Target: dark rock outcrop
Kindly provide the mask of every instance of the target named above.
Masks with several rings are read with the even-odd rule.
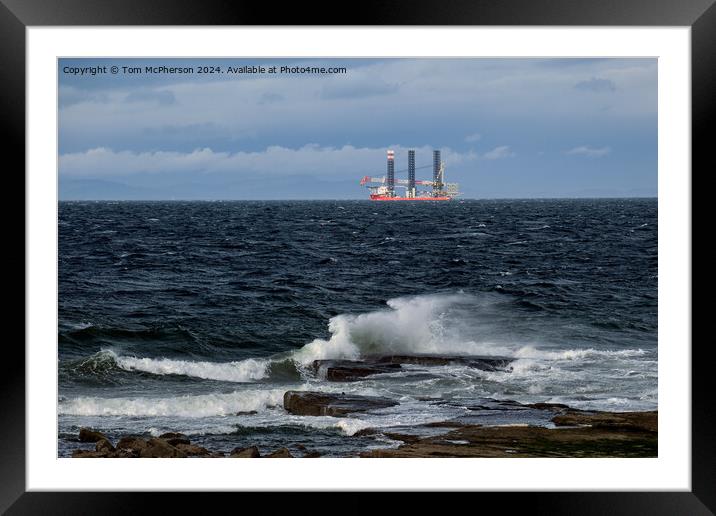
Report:
[[[426,366],[440,366],[457,364],[487,371],[491,371],[506,370],[514,359],[509,357],[487,356],[462,356],[440,355],[419,354],[417,355],[390,355],[375,357],[369,357],[368,360],[374,360],[379,364],[406,364]]]
[[[399,404],[397,402],[386,398],[306,391],[287,391],[284,395],[284,409],[293,414],[308,416],[330,416],[341,417],[354,412],[360,412],[394,406]]]
[[[103,450],[104,451],[86,450],[74,450],[72,456],[74,458],[105,458],[110,456],[108,452]]]
[[[658,428],[658,419],[656,411],[642,412],[624,412],[620,413],[593,411],[581,411],[573,409],[569,409],[551,419],[556,426],[588,426],[600,429],[607,429],[627,431],[640,431],[657,432]]]
[[[164,439],[152,438],[147,443],[147,447],[140,451],[139,456],[143,458],[180,458],[187,457],[186,453],[169,444]]]
[[[200,446],[187,443],[180,443],[174,446],[189,457],[196,456],[200,456],[204,457],[212,455],[208,449]]]
[[[657,412],[623,413],[586,413],[570,410],[570,414],[561,414],[554,416],[555,423],[570,424],[571,428],[547,428],[539,426],[491,426],[467,425],[456,428],[445,434],[423,438],[394,434],[390,436],[406,443],[395,449],[381,449],[362,453],[361,457],[656,457],[658,452]],[[590,426],[573,426],[578,424]]]
[[[255,446],[244,448],[236,448],[231,451],[229,457],[232,458],[259,458],[260,454],[258,448]]]
[[[174,437],[176,438],[162,439],[164,441],[173,446],[184,445],[189,445],[191,441],[187,438]]]
[[[165,439],[166,440],[175,438],[179,438],[186,439],[187,437],[186,435],[178,432],[169,432],[162,434],[158,437],[161,439]]]
[[[95,431],[88,428],[81,428],[79,432],[79,442],[91,442],[95,443],[101,440],[109,440],[106,435],[98,431]]]
[[[143,449],[147,448],[148,444],[147,441],[141,438],[132,436],[127,436],[129,437],[124,437],[119,440],[116,446],[117,450],[124,450],[132,453],[138,457]]]
[[[377,374],[395,372],[401,369],[400,364],[393,364],[389,363],[381,364],[374,362],[343,360],[315,360],[312,365],[314,371],[317,376],[328,381],[356,381],[368,376]]]
[[[454,356],[419,354],[417,355],[383,355],[367,356],[360,360],[317,360],[312,363],[312,369],[316,375],[328,381],[356,381],[372,375],[399,371],[403,369],[403,365],[438,366],[457,364],[488,371],[509,370],[509,365],[515,359],[507,357],[479,356]]]
[[[189,445],[190,441],[185,434],[180,433],[176,432],[168,432],[159,436],[159,438],[165,441],[172,446],[176,446],[180,444]]]
[[[110,453],[115,451],[115,448],[108,439],[102,439],[99,441],[97,441],[95,449],[98,452],[105,452]]]
[[[567,405],[558,403],[551,403],[541,402],[539,403],[527,404],[526,406],[542,410],[549,410],[555,412],[560,412],[570,408]]]
[[[293,456],[288,449],[284,447],[277,450],[264,457],[268,458],[293,458]]]

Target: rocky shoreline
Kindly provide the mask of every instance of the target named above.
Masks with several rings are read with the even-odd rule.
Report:
[[[569,457],[577,458],[590,457],[658,457],[657,412],[588,412],[567,408],[559,408],[552,421],[556,428],[529,426],[492,426],[468,425],[456,426],[445,434],[436,437],[418,438],[408,435],[387,434],[388,436],[405,443],[396,449],[374,450],[360,454],[361,457]]]
[[[356,433],[355,437],[374,436],[400,443],[397,447],[370,450],[359,453],[359,457],[597,457],[656,457],[658,453],[658,412],[611,412],[578,410],[562,404],[541,403],[523,404],[509,400],[486,399],[467,408],[476,414],[513,413],[542,417],[547,425],[532,425],[524,423],[485,425],[467,417],[419,425],[421,431],[427,431],[427,436],[412,432],[417,426],[401,431],[368,428]],[[147,439],[139,436],[123,436],[114,445],[104,433],[82,427],[77,438],[80,443],[94,444],[93,448],[74,450],[73,458],[220,458],[312,458],[322,456],[316,451],[302,445],[289,443],[262,456],[257,446],[237,447],[228,453],[210,450],[192,443],[185,434],[171,432]],[[396,405],[395,401],[385,398],[307,391],[287,391],[284,395],[284,408],[288,413],[305,416],[349,417],[353,413],[378,409]]]

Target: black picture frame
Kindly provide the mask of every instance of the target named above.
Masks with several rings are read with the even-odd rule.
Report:
[[[713,124],[716,102],[716,0],[453,0],[435,1],[363,0],[349,13],[336,3],[321,2],[276,4],[264,2],[201,0],[0,0],[0,75],[2,87],[0,121],[5,158],[13,155],[15,166],[2,167],[15,177],[13,196],[25,195],[24,181],[18,171],[25,168],[25,31],[28,26],[168,25],[422,25],[686,26],[691,27],[692,49],[692,172],[700,169],[703,174],[716,168],[707,129]],[[713,514],[716,510],[716,448],[714,436],[714,403],[710,398],[715,386],[712,362],[707,357],[709,341],[703,341],[692,346],[692,488],[690,492],[475,493],[483,501],[494,501],[502,506],[508,497],[511,510],[519,507],[540,514]],[[25,492],[25,356],[16,339],[7,342],[1,371],[3,420],[0,441],[0,510],[12,514],[60,513],[81,514],[145,513],[152,510],[150,498],[161,497],[162,510],[170,512],[173,504],[183,512],[191,507],[186,494],[86,493]],[[28,258],[23,251],[12,250],[11,270],[21,270]],[[5,220],[17,220],[17,209],[4,205]],[[352,506],[351,498],[364,495],[350,494],[340,500],[343,507]],[[15,311],[26,306],[14,298]],[[219,495],[245,497],[246,493]],[[691,343],[669,343],[686,347]]]

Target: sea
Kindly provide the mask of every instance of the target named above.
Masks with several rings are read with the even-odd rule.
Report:
[[[312,450],[328,457],[353,457],[364,451],[400,445],[382,432],[424,432],[427,424],[475,414],[474,405],[485,400],[562,403],[579,409],[624,411],[657,409],[657,334],[658,236],[656,199],[543,199],[535,200],[455,200],[448,202],[294,201],[59,202],[58,213],[59,248],[58,407],[58,457],[88,446],[76,440],[81,426],[101,430],[113,440],[126,435],[157,436],[169,431],[185,433],[193,443],[224,453],[238,447],[257,446],[263,454],[281,447]],[[351,382],[332,382],[319,377],[310,366],[317,359],[354,359],[377,354],[495,355],[515,358],[508,370],[485,371],[460,364],[428,367],[412,366]],[[283,394],[289,389],[388,397],[398,402],[397,406],[341,417],[292,415],[283,409]],[[522,424],[520,410],[484,416],[482,424]],[[526,423],[550,426],[548,419]]]

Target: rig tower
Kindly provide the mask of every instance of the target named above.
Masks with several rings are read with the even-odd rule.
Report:
[[[389,197],[394,197],[395,178],[394,159],[394,150],[387,150],[387,187]]]
[[[441,150],[433,150],[433,197],[439,197],[443,190],[442,164],[441,157]]]
[[[415,198],[416,191],[415,184],[415,150],[408,150],[408,185],[407,189],[406,196],[410,198]]]

